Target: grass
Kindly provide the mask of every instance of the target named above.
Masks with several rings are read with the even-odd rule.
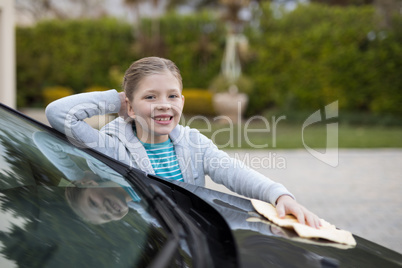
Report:
[[[319,123],[308,126],[303,131],[304,144],[303,143],[302,134],[303,124],[297,122],[291,123],[283,121],[271,121],[255,120],[248,124],[244,120],[242,125],[232,125],[219,123],[212,120],[207,121],[199,120],[193,120],[188,126],[199,129],[201,133],[212,139],[219,148],[226,149],[236,149],[240,148],[249,149],[286,149],[303,148],[305,144],[310,147],[315,149],[320,148],[326,148],[327,125]],[[361,125],[358,126],[340,122],[338,125],[338,139],[334,136],[330,141],[338,141],[338,148],[402,148],[402,126]]]

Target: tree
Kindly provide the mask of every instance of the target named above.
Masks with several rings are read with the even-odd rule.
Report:
[[[151,27],[151,34],[149,38],[142,32],[143,30],[141,26],[140,5],[146,3],[146,1],[140,0],[124,0],[124,4],[131,8],[133,11],[135,19],[134,26],[136,30],[135,33],[140,44],[139,51],[140,49],[140,54],[146,55],[151,54],[162,56],[163,46],[162,41],[160,37],[160,24],[157,12],[158,7],[162,4],[160,0],[152,0],[151,2],[153,9],[153,13]]]
[[[380,20],[379,24],[380,28],[391,28],[392,26],[392,21],[393,17],[397,15],[401,16],[401,15],[400,11],[398,15],[398,13],[402,8],[402,0],[374,0],[374,4],[376,7],[376,11],[380,18]]]
[[[63,1],[47,0],[16,0],[15,5],[17,15],[24,17],[31,22],[36,22],[43,19],[53,18],[60,19],[67,19],[81,17],[99,16],[105,13],[105,11],[102,6],[103,0],[67,0]]]
[[[336,6],[342,6],[357,5],[355,6],[364,5],[374,5],[376,9],[376,12],[380,19],[379,27],[384,29],[388,29],[392,27],[392,21],[394,16],[399,15],[400,17],[401,13],[398,11],[402,9],[402,0],[310,0],[310,2],[314,2]],[[287,1],[283,0],[281,1]]]
[[[341,6],[356,5],[361,5],[374,4],[372,3],[376,0],[310,0],[310,2],[313,2],[325,4],[337,6]]]
[[[144,0],[124,0],[124,5],[131,9],[134,15],[134,24],[137,25],[140,23],[140,16],[139,7],[142,2],[144,2]]]
[[[187,6],[193,9],[193,10],[197,10],[205,8],[217,8],[215,7],[219,6],[219,1],[213,0],[169,0],[168,3],[168,9],[173,9],[178,7],[179,6]]]

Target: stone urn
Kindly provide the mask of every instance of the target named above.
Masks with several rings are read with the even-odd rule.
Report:
[[[227,92],[215,93],[213,99],[213,105],[216,113],[220,116],[218,121],[223,123],[226,121],[227,123],[231,122],[235,124],[240,122],[246,110],[248,103],[248,98],[247,94],[239,93],[236,85],[232,85]]]

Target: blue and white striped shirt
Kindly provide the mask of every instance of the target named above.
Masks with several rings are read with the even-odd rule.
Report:
[[[172,141],[171,142],[170,138],[165,142],[156,144],[142,143],[146,151],[151,163],[156,175],[168,179],[180,181],[184,181],[181,172],[180,168],[174,148]]]

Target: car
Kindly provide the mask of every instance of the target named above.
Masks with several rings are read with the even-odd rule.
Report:
[[[355,235],[356,246],[348,246],[324,240],[301,239],[291,230],[282,228],[268,221],[255,211],[250,200],[182,182],[169,181],[125,165],[98,152],[74,143],[57,131],[0,103],[0,238],[1,246],[0,267],[201,267],[402,267],[402,255],[396,252]]]

